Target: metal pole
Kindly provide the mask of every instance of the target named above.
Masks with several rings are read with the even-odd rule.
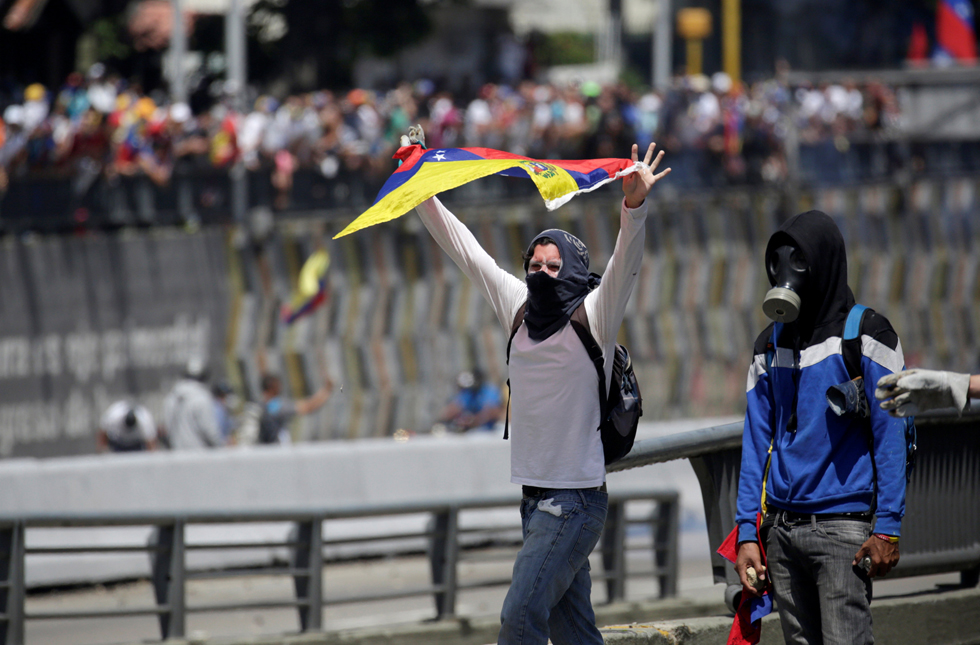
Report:
[[[664,91],[669,88],[671,76],[672,58],[672,43],[673,33],[671,0],[660,0],[653,41],[653,84],[656,90]]]
[[[5,557],[0,562],[0,580],[4,583],[0,590],[0,597],[3,601],[0,607],[4,615],[4,624],[0,630],[0,645],[23,645],[24,641],[25,604],[26,594],[24,567],[25,562],[24,527],[23,522],[17,522],[0,530],[0,549]]]
[[[323,601],[323,588],[322,584],[323,566],[323,538],[322,531],[324,518],[316,515],[311,526],[309,566],[310,576],[308,580],[308,629],[318,630],[322,629]]]
[[[724,70],[731,78],[734,83],[738,83],[741,79],[741,13],[740,0],[723,0],[722,9],[723,48],[724,56],[723,66]]]
[[[679,503],[676,497],[671,500],[661,500],[658,504],[657,514],[654,519],[655,528],[654,537],[654,551],[655,567],[658,573],[660,598],[673,597],[677,595],[679,566],[678,549],[679,519]]]
[[[185,634],[185,623],[186,609],[185,586],[186,573],[185,564],[185,521],[178,520],[174,522],[171,555],[171,562],[169,596],[168,603],[170,607],[170,621],[169,638],[182,638]]]
[[[610,57],[617,69],[617,75],[622,63],[622,0],[610,0],[609,4],[610,8],[610,17],[609,32],[610,45],[609,49]]]
[[[175,520],[173,524],[158,526],[155,538],[156,551],[152,561],[152,570],[154,589],[157,605],[167,608],[159,617],[162,639],[183,637],[185,630],[185,574],[184,521]]]
[[[187,85],[184,67],[187,45],[181,0],[171,0],[173,20],[171,36],[170,56],[171,60],[171,100],[174,103],[187,101]]]
[[[245,110],[245,100],[247,72],[247,60],[245,18],[242,0],[231,0],[225,22],[227,73],[226,80],[230,82],[231,106],[234,111],[240,114]],[[236,223],[244,223],[248,208],[247,177],[243,162],[239,158],[231,168],[231,209],[233,218]]]
[[[298,607],[301,631],[320,630],[322,626],[322,611],[323,607],[322,586],[323,559],[322,554],[322,528],[323,518],[315,515],[310,521],[297,523],[297,544],[294,550],[293,562],[297,573],[294,578],[297,600],[304,600],[307,604]]]
[[[601,537],[603,566],[608,577],[606,581],[607,591],[607,603],[624,600],[625,596],[626,574],[625,544],[626,522],[626,500],[609,502],[605,524]]]
[[[445,576],[444,580],[446,588],[442,617],[451,617],[455,615],[458,573],[457,569],[459,550],[458,520],[459,508],[454,506],[449,508],[445,547]]]
[[[246,88],[247,68],[246,34],[245,29],[245,14],[241,0],[230,0],[229,10],[226,16],[226,45],[227,67],[227,80],[232,81],[234,85],[232,103],[234,109],[241,112],[244,108],[244,97]]]
[[[440,619],[446,617],[446,554],[448,550],[447,543],[450,511],[433,512],[430,546],[430,567],[433,585],[441,589],[434,593],[434,599],[437,617]]]
[[[165,611],[159,615],[159,620],[161,639],[165,640],[169,637],[170,616],[169,594],[170,580],[169,572],[171,568],[173,533],[173,526],[165,525],[156,527],[155,534],[151,539],[151,546],[157,547],[151,552],[152,572],[152,578],[156,603],[158,607],[166,607]]]

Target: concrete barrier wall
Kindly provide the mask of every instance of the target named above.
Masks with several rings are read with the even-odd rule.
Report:
[[[804,189],[796,197],[777,191],[735,189],[693,194],[664,182],[651,200],[646,253],[620,336],[630,350],[644,396],[647,419],[732,414],[744,410],[745,375],[755,337],[767,324],[760,306],[768,286],[762,263],[767,238],[788,215],[814,208],[828,212],[842,230],[848,249],[848,277],[858,301],[888,316],[900,336],[908,364],[971,371],[975,366],[980,328],[976,288],[980,258],[974,251],[980,230],[972,224],[980,207],[975,176],[905,184],[885,183]],[[425,432],[452,391],[456,373],[477,366],[501,386],[506,379],[505,358],[506,335],[482,298],[433,241],[413,212],[396,221],[336,240],[330,238],[348,222],[304,218],[281,225],[257,258],[250,247],[242,250],[237,268],[243,305],[236,316],[235,362],[244,384],[257,381],[251,341],[274,329],[273,362],[287,374],[296,393],[318,381],[318,361],[323,357],[334,379],[345,384],[345,394],[330,401],[322,414],[297,427],[297,438],[338,438],[389,434],[399,428]],[[454,210],[503,268],[521,276],[520,251],[536,232],[555,225],[573,231],[589,246],[593,268],[601,273],[616,240],[620,194],[615,188],[574,200],[554,213],[545,213],[535,198],[466,201],[468,187],[447,194]],[[330,299],[320,311],[286,330],[270,319],[286,299],[302,261],[320,244],[331,253]],[[272,278],[263,282],[257,278],[262,262]]]
[[[12,236],[0,242],[0,457],[81,454],[95,452],[95,432],[102,414],[110,404],[121,398],[138,399],[158,414],[164,396],[191,356],[208,357],[215,368],[222,364],[229,308],[224,232],[216,228],[191,235],[171,228],[73,237]]]
[[[83,238],[44,237],[6,238],[0,248],[0,456],[48,455],[92,452],[98,415],[115,399],[130,396],[148,403],[154,413],[194,347],[208,347],[216,375],[229,378],[241,397],[258,398],[259,366],[255,348],[265,346],[269,367],[282,373],[289,396],[300,397],[318,389],[325,369],[339,388],[320,412],[297,420],[292,430],[296,441],[387,437],[398,429],[426,433],[452,393],[457,372],[479,366],[497,384],[504,384],[506,335],[482,298],[433,241],[414,214],[334,241],[331,237],[349,221],[351,212],[322,211],[308,217],[277,220],[270,214],[232,232],[212,228],[193,233],[171,229],[94,233]],[[824,209],[840,225],[848,248],[848,278],[858,300],[888,316],[900,336],[908,364],[972,372],[980,345],[980,303],[977,296],[980,193],[976,176],[800,190],[799,194],[751,189],[690,193],[666,182],[652,198],[645,257],[620,335],[631,352],[649,420],[738,413],[744,409],[745,375],[753,341],[767,323],[760,309],[767,284],[761,259],[769,236],[787,215],[812,208]],[[593,265],[600,272],[612,251],[618,227],[619,193],[612,186],[546,214],[537,197],[510,198],[505,190],[472,191],[472,184],[446,195],[454,209],[502,266],[520,276],[522,247],[538,230],[555,225],[575,232],[588,244]],[[292,300],[298,273],[309,255],[321,246],[331,253],[328,302],[292,327],[281,323],[280,308]]]

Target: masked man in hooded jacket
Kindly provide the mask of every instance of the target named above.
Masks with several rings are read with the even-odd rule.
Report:
[[[736,517],[739,545],[736,565],[745,593],[759,594],[745,574],[749,567],[769,580],[787,644],[873,644],[871,607],[872,577],[885,574],[898,562],[901,521],[904,515],[906,450],[904,424],[876,406],[868,406],[879,378],[903,369],[904,360],[898,336],[884,316],[867,309],[860,324],[860,368],[865,403],[862,414],[838,416],[828,406],[828,389],[852,379],[842,352],[845,323],[856,300],[847,284],[847,267],[843,237],[832,219],[820,211],[811,211],[791,217],[769,240],[765,257],[767,274],[772,285],[762,308],[774,321],[758,336],[747,381],[747,405]],[[757,514],[761,514],[761,535],[757,535]]]
[[[524,486],[521,509],[524,543],[515,561],[512,583],[503,604],[498,644],[545,645],[550,638],[555,644],[602,644],[590,600],[591,586],[588,557],[599,539],[607,511],[604,456],[599,431],[599,378],[585,347],[569,321],[573,312],[584,303],[591,333],[604,352],[606,389],[610,385],[615,341],[643,255],[648,192],[669,170],[654,174],[664,152],[651,163],[654,144],[649,145],[641,170],[624,177],[620,229],[614,250],[602,278],[590,273],[588,249],[576,236],[554,228],[534,237],[525,255],[526,278],[520,279],[498,266],[466,227],[434,197],[418,206],[418,213],[432,236],[489,301],[503,330],[509,335],[519,307],[525,307],[523,322],[512,339],[509,361],[510,390],[511,482]],[[638,161],[637,145],[632,146],[632,160]]]

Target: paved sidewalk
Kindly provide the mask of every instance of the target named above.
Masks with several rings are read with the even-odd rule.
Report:
[[[980,590],[974,589],[941,589],[881,599],[872,603],[875,637],[876,642],[892,645],[974,645],[980,643]],[[732,624],[731,616],[716,616],[669,621],[648,621],[643,623],[607,627],[602,630],[605,643],[612,645],[717,645],[725,642]],[[763,619],[762,643],[782,643],[783,639],[778,615],[774,614]]]
[[[876,600],[873,605],[876,641],[890,645],[968,645],[980,643],[980,589],[954,589],[950,586]],[[716,645],[725,641],[732,623],[731,615],[723,615],[724,608],[709,602],[699,603],[686,598],[660,602],[634,603],[602,607],[597,612],[600,623],[625,619],[602,629],[605,642],[610,645]],[[496,621],[480,619],[441,622],[398,627],[385,627],[329,633],[268,637],[225,639],[190,639],[170,642],[177,645],[295,645],[484,645],[495,640]],[[782,643],[778,615],[772,615],[763,620],[763,643]],[[644,615],[648,618],[641,622],[629,620],[638,615]],[[672,615],[685,615],[682,619],[667,619]]]
[[[444,644],[479,645],[495,642],[499,623],[498,614],[505,587],[471,591],[460,598],[458,620],[431,622],[434,612],[431,598],[408,598],[379,604],[327,605],[324,622],[328,632],[300,635],[294,609],[189,614],[186,640],[171,642],[203,645],[436,645]],[[666,600],[640,600],[609,605],[601,604],[602,584],[596,584],[596,613],[607,643],[630,645],[636,643],[723,643],[733,621],[723,603],[723,586],[711,584],[706,559],[683,561],[679,597]],[[980,643],[967,639],[944,641],[927,638],[912,642],[883,637],[897,629],[898,636],[919,633],[912,627],[930,624],[930,612],[937,627],[960,618],[980,629],[980,618],[971,608],[980,608],[980,594],[975,590],[953,590],[958,573],[880,582],[875,587],[876,632],[881,643]],[[96,643],[145,643],[158,637],[157,623],[153,616],[112,620],[29,621],[26,641],[31,645],[78,645]],[[428,575],[426,559],[419,557],[356,562],[330,569],[326,582],[335,588],[366,585],[380,581],[392,587],[413,586]],[[29,611],[54,611],[111,606],[124,607],[152,604],[152,593],[147,582],[30,597]],[[256,577],[243,579],[198,581],[189,585],[188,594],[194,605],[292,594],[291,580]],[[651,581],[645,590],[639,581],[631,581],[632,597],[652,598],[657,590]],[[767,618],[764,633],[773,635],[762,642],[782,642],[777,619]]]

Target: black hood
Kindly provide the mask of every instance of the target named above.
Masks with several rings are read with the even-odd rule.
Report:
[[[543,271],[527,274],[528,298],[524,319],[528,329],[529,336],[536,341],[544,340],[563,327],[591,290],[598,286],[600,279],[598,275],[589,272],[589,255],[585,244],[571,233],[558,229],[548,229],[534,237],[524,257],[529,258],[542,237],[552,239],[559,250],[562,265],[556,277],[551,277]],[[528,270],[530,260],[525,258],[524,269]]]
[[[855,301],[853,294],[847,284],[847,264],[844,241],[839,228],[829,216],[820,211],[812,210],[791,217],[772,235],[768,243],[765,256],[766,269],[770,284],[774,286],[774,277],[769,270],[769,256],[779,247],[792,241],[801,250],[809,267],[807,281],[802,293],[798,294],[802,300],[800,314],[796,321],[787,325],[785,329],[807,345],[815,331],[831,324],[843,322]]]

